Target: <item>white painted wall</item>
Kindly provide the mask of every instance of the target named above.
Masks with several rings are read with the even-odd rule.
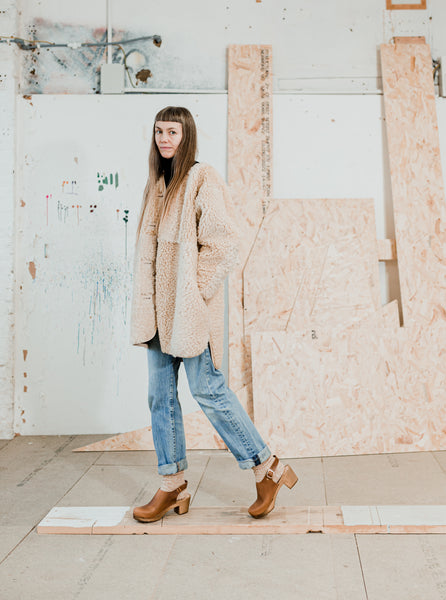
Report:
[[[226,48],[229,43],[269,43],[273,44],[274,112],[274,196],[279,197],[374,197],[378,237],[393,237],[393,228],[380,79],[379,45],[396,35],[425,35],[435,59],[446,54],[444,31],[446,4],[441,0],[428,0],[426,11],[385,11],[385,0],[330,0],[238,1],[170,0],[163,2],[129,0],[125,3],[113,1],[111,13],[115,41],[157,33],[164,39],[160,49],[148,41],[125,46],[133,78],[140,68],[150,68],[154,76],[136,90],[212,90],[218,94],[97,96],[99,70],[107,55],[104,49],[22,51],[0,43],[0,134],[2,214],[0,375],[2,383],[0,402],[0,438],[20,434],[111,433],[141,427],[148,423],[145,350],[128,346],[129,297],[134,228],[146,175],[147,145],[151,121],[157,108],[166,104],[182,104],[193,107],[200,126],[201,159],[212,163],[225,175],[226,157]],[[61,3],[56,0],[2,0],[0,15],[1,33],[61,42],[106,40],[106,1]],[[398,296],[396,269],[381,265],[382,302]],[[97,188],[97,171],[120,173],[120,188],[100,193]],[[180,394],[186,413],[195,407],[181,369]],[[442,149],[446,144],[446,118],[443,98],[437,102]],[[81,210],[71,208],[75,196],[61,182],[74,180]],[[126,245],[125,228],[116,208],[130,210]],[[16,238],[16,307],[13,298],[14,234]],[[18,186],[14,190],[13,161],[16,138]],[[13,402],[13,355],[15,359],[15,406]],[[114,61],[123,61],[121,52],[113,50]],[[17,121],[14,82],[19,92]],[[20,57],[21,71],[14,63],[14,54]],[[37,269],[33,279],[29,266],[32,261]],[[49,194],[48,225],[45,195]],[[13,314],[18,332],[14,342]],[[27,101],[22,94],[36,93]],[[90,214],[89,204],[98,206]]]
[[[31,100],[20,98],[19,118],[22,124],[20,163],[22,167],[20,194],[25,204],[18,211],[16,353],[17,364],[15,430],[23,434],[62,434],[124,431],[142,427],[150,422],[147,400],[147,369],[145,348],[129,346],[134,239],[148,168],[148,153],[153,118],[157,111],[172,101],[172,96],[153,95],[115,96],[35,95]],[[214,95],[175,95],[175,102],[188,107],[197,121],[199,136],[199,160],[211,163],[226,177],[226,124],[227,96]],[[183,374],[180,386],[185,412],[196,409]],[[108,176],[108,184],[102,184],[104,176]],[[115,180],[110,186],[110,172]],[[123,219],[127,213],[128,225]]]
[[[17,365],[15,430],[23,434],[113,433],[141,427],[148,423],[146,350],[129,344],[129,325],[134,235],[147,169],[147,157],[151,120],[158,109],[172,102],[172,95],[116,96],[80,96],[41,95],[19,101],[22,130],[20,161],[23,166],[19,193],[24,202],[18,214],[16,356]],[[273,103],[273,144],[274,170],[273,197],[280,198],[371,198],[375,199],[377,238],[394,236],[383,115],[382,96],[352,95],[277,95]],[[200,160],[209,162],[226,176],[226,126],[227,96],[223,94],[175,95],[175,102],[191,108],[199,127]],[[195,409],[181,366],[180,395],[186,413]],[[99,192],[97,173],[119,175],[119,187],[107,186]],[[446,102],[441,98],[437,101],[442,142],[446,146]],[[394,298],[383,267],[381,275],[382,302],[387,302]],[[123,221],[123,211],[128,210],[128,232]]]
[[[16,109],[15,108],[17,83],[17,49],[6,44],[0,46],[0,196],[1,200],[0,209],[0,381],[0,438],[11,438],[13,434],[14,351],[14,207],[17,200],[14,187]],[[0,17],[0,30],[15,30],[17,16],[15,2],[11,0],[1,4]]]
[[[111,16],[115,40],[125,40],[145,35],[160,34],[164,42],[159,49],[150,42],[138,42],[124,48],[130,52],[128,62],[134,74],[141,68],[149,68],[154,75],[144,84],[139,83],[138,88],[225,89],[227,80],[226,65],[226,47],[232,43],[269,43],[273,45],[274,90],[333,91],[374,91],[381,88],[378,44],[389,42],[394,35],[423,35],[431,46],[433,58],[446,54],[446,38],[444,34],[446,7],[444,0],[427,0],[427,9],[386,11],[386,0],[280,0],[211,0],[165,0],[161,3],[155,0],[111,0]],[[105,37],[106,1],[79,0],[75,3],[56,0],[22,0],[21,28],[23,35],[35,31],[42,39],[56,41],[94,41]],[[24,94],[34,91],[40,86],[45,93],[87,93],[97,88],[98,80],[95,73],[101,60],[105,61],[106,53],[54,49],[40,52],[38,64],[26,61],[23,74]],[[123,62],[122,53],[116,49],[113,60]],[[33,67],[37,71],[28,82],[27,75]]]

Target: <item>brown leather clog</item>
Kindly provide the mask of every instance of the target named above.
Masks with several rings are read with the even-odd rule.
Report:
[[[265,516],[274,509],[276,497],[283,483],[290,489],[296,484],[298,477],[289,465],[285,465],[284,470],[280,478],[276,483],[273,479],[274,470],[278,466],[279,460],[277,456],[273,455],[275,459],[262,480],[256,483],[257,493],[257,500],[249,507],[248,511],[251,516],[255,518],[259,518]]]
[[[169,492],[158,489],[151,501],[143,506],[135,507],[133,511],[133,517],[137,520],[143,522],[152,522],[161,519],[169,510],[174,509],[176,513],[180,515],[188,512],[190,501],[190,494],[179,500],[177,498],[180,493],[187,488],[187,480],[173,491]]]

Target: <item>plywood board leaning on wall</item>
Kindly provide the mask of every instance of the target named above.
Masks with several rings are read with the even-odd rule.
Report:
[[[359,324],[335,326],[330,332],[311,323],[294,322],[290,318],[287,331],[257,331],[252,334],[253,374],[256,424],[275,452],[290,456],[309,456],[445,449],[446,445],[446,252],[446,212],[430,51],[426,44],[381,45],[385,105],[398,262],[404,326],[400,328],[396,311],[385,307]],[[306,295],[311,297],[313,286],[307,285]],[[317,266],[321,261],[317,254],[313,262]],[[376,321],[381,311],[383,319]]]
[[[439,446],[446,448],[446,325],[446,206],[441,161],[431,54],[427,43],[381,44],[381,55],[386,123],[396,239],[404,327],[407,331],[409,341],[406,351],[410,362],[417,365],[423,374],[426,401],[430,402],[429,410],[436,414],[440,422],[436,426]]]
[[[267,45],[230,45],[228,53],[228,180],[237,212],[235,216],[241,232],[241,245],[238,264],[229,276],[229,356],[228,383],[249,413],[252,415],[251,362],[249,350],[245,347],[243,319],[243,285],[242,273],[271,193],[272,181],[271,161],[272,133],[272,47]]]
[[[399,327],[398,304],[394,301],[361,322],[345,327],[341,325],[320,332],[310,323],[301,331],[255,332],[252,337],[253,359],[254,413],[256,426],[274,452],[288,457],[321,456],[394,452],[434,449],[439,441],[435,431],[435,423],[439,415],[429,412],[420,372],[409,365],[405,350],[408,342],[406,329]]]
[[[340,323],[345,325],[375,312],[380,306],[379,272],[374,203],[372,199],[353,199],[275,200],[270,202],[243,273],[244,286],[245,328],[246,346],[250,348],[249,340],[251,332],[258,330],[283,330],[298,331],[311,322],[313,327],[326,329]]]

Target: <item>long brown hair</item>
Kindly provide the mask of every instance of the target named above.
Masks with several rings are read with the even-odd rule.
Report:
[[[138,240],[149,195],[159,178],[163,173],[163,168],[161,160],[161,155],[155,141],[155,123],[158,121],[171,121],[181,123],[182,127],[182,138],[177,148],[172,160],[172,177],[167,187],[160,222],[168,212],[171,200],[178,191],[189,170],[194,163],[197,151],[197,134],[195,122],[192,115],[186,107],[167,106],[156,114],[154,121],[152,132],[152,138],[149,156],[149,176],[144,190],[143,201],[137,229],[136,239]]]

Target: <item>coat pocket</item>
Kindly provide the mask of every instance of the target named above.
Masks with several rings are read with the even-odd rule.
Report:
[[[194,352],[198,353],[208,339],[209,331],[209,312],[206,304],[198,289],[196,277],[196,251],[191,244],[159,240],[156,270],[156,289],[158,317],[163,324],[163,329],[172,340],[172,353],[179,356],[192,356]]]

